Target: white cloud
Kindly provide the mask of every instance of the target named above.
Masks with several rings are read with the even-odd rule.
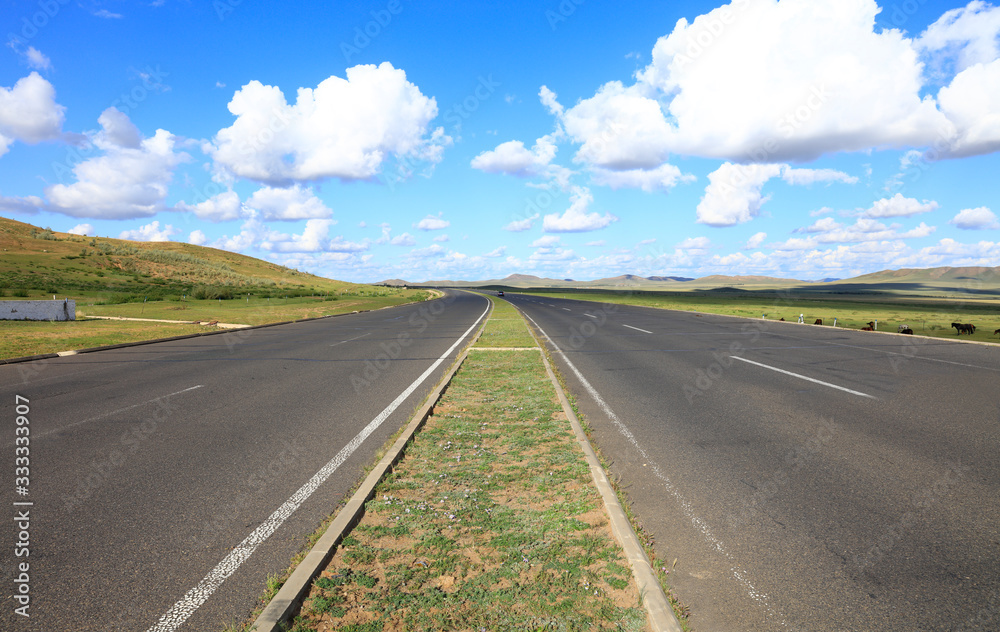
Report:
[[[402,234],[390,239],[389,243],[392,245],[401,246],[415,246],[416,242],[415,238],[409,233],[404,233]]]
[[[696,180],[695,176],[688,174],[683,174],[679,168],[670,164],[664,164],[652,169],[633,169],[617,171],[598,167],[591,168],[591,176],[594,184],[608,186],[614,190],[625,188],[638,188],[649,193],[657,191],[668,191],[680,183],[688,183]]]
[[[979,208],[965,209],[960,211],[949,223],[961,229],[971,230],[1000,229],[1000,222],[995,214],[988,207],[977,207]]]
[[[540,177],[550,180],[552,185],[565,188],[573,171],[559,165],[551,164],[557,152],[554,135],[548,135],[537,139],[532,149],[528,150],[522,141],[510,141],[500,144],[494,149],[480,153],[470,163],[473,168],[489,173],[505,174],[523,178]]]
[[[696,251],[702,251],[707,250],[710,245],[710,240],[705,237],[698,237],[694,238],[687,238],[675,246],[677,250]]]
[[[564,110],[563,106],[558,103],[556,93],[550,90],[547,86],[543,85],[540,89],[539,96],[541,102],[552,115],[559,117],[563,114]]]
[[[488,253],[484,254],[483,257],[492,258],[496,258],[504,256],[507,250],[507,246],[500,246],[493,250]]]
[[[38,70],[51,70],[52,66],[51,61],[48,57],[32,46],[30,45],[24,54],[29,67]]]
[[[246,206],[261,212],[263,220],[282,220],[291,221],[305,219],[329,219],[334,212],[315,196],[311,187],[302,187],[299,183],[286,188],[263,187],[254,192],[247,201]]]
[[[446,234],[442,234],[437,236],[433,238],[433,241],[438,242],[446,242],[450,241],[450,237]]]
[[[447,252],[444,248],[438,244],[432,244],[431,246],[424,248],[411,250],[407,255],[408,257],[421,259],[442,256]]]
[[[187,240],[187,243],[198,246],[204,246],[208,241],[208,239],[204,232],[200,230],[193,230],[190,234]]]
[[[758,232],[749,238],[747,242],[745,247],[748,249],[752,249],[757,248],[763,243],[767,236],[767,234],[763,232]]]
[[[941,57],[954,58],[955,68],[960,71],[979,63],[988,63],[1000,57],[1000,48],[998,48],[998,34],[1000,34],[1000,8],[978,0],[974,0],[966,6],[947,11],[924,31],[914,42],[914,46],[924,54],[938,53],[936,60],[932,55],[932,60],[941,63]]]
[[[592,247],[602,247],[606,245],[606,241],[604,240],[597,240],[595,241],[591,241],[584,244],[585,246]]]
[[[200,219],[215,222],[230,221],[246,216],[238,195],[233,191],[225,191],[192,206],[182,201],[175,206],[178,211],[194,213]]]
[[[303,232],[299,234],[288,234],[269,231],[259,246],[264,250],[285,253],[292,252],[296,253],[329,251],[332,241],[328,238],[329,230],[336,222],[330,219],[310,219],[306,222]]]
[[[553,247],[561,242],[561,238],[553,235],[544,235],[531,243],[530,247],[539,248],[537,247],[548,248]]]
[[[533,215],[533,216],[519,220],[514,220],[503,227],[503,230],[514,232],[523,232],[532,228],[535,221],[541,216],[538,214]]]
[[[389,156],[438,163],[445,147],[453,140],[439,128],[428,134],[428,125],[439,113],[435,100],[422,94],[417,86],[407,81],[405,72],[385,62],[380,65],[359,65],[346,70],[346,80],[332,75],[314,88],[299,88],[295,105],[289,105],[280,89],[252,81],[236,91],[228,108],[237,118],[233,125],[218,132],[207,150],[220,165],[235,175],[273,185],[336,178],[347,180],[368,179],[376,176]]]
[[[0,86],[0,156],[6,153],[13,142],[18,140],[29,144],[58,139],[62,134],[61,129],[65,116],[65,107],[56,103],[54,86],[36,72],[32,72],[26,77],[19,79],[11,89]]]
[[[761,207],[770,197],[763,197],[761,191],[763,186],[768,180],[781,174],[783,166],[770,164],[736,165],[726,162],[708,176],[709,182],[704,195],[696,210],[698,222],[713,226],[730,226],[749,221],[758,215]]]
[[[990,153],[1000,149],[1000,59],[986,64],[976,64],[964,70],[955,77],[949,86],[942,88],[938,94],[938,100],[942,109],[957,129],[945,143],[938,142],[941,157],[962,157]]]
[[[75,226],[67,231],[70,234],[85,236],[89,236],[95,233],[95,229],[93,225],[85,223],[83,224],[79,224]]]
[[[891,198],[886,198],[876,201],[872,207],[863,212],[862,217],[873,218],[908,217],[936,210],[939,206],[937,202],[927,200],[921,201],[911,198],[905,198],[902,194],[898,193]]]
[[[40,210],[44,208],[45,203],[43,199],[37,196],[11,197],[0,196],[0,211],[25,214],[35,214]]]
[[[91,136],[91,142],[103,151],[103,155],[83,161],[72,168],[77,181],[71,185],[57,184],[46,188],[47,209],[75,217],[122,219],[151,216],[165,209],[163,203],[175,166],[190,159],[187,154],[175,151],[176,138],[166,130],[158,129],[153,137],[143,139],[126,115],[114,108],[107,108],[99,118],[103,131]]]
[[[619,219],[615,216],[609,213],[602,215],[596,212],[587,213],[587,209],[593,201],[593,197],[588,189],[581,187],[574,187],[570,197],[571,203],[570,207],[561,215],[557,213],[544,216],[543,228],[544,232],[584,232],[598,230],[604,228]]]
[[[440,230],[450,226],[450,222],[439,217],[435,217],[431,215],[428,215],[413,226],[416,228],[425,231]]]
[[[808,233],[814,233],[829,232],[841,228],[842,224],[830,217],[825,217],[815,222],[810,226],[804,228],[796,229],[795,232]]]
[[[762,195],[762,188],[771,178],[779,177],[790,185],[811,185],[818,182],[839,182],[852,184],[857,182],[857,178],[836,170],[792,168],[789,164],[735,164],[727,162],[709,175],[709,182],[704,195],[696,210],[698,222],[713,226],[730,226],[749,221],[758,216],[762,207],[771,197]]]
[[[168,224],[161,228],[159,221],[154,221],[149,224],[144,225],[137,229],[122,231],[119,236],[120,239],[136,241],[157,242],[170,241],[171,236],[180,232],[179,230]]]

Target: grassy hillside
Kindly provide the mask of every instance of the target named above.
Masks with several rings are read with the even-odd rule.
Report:
[[[118,239],[84,237],[56,232],[6,218],[0,218],[0,292],[8,297],[43,296],[59,295],[75,297],[125,297],[130,294],[142,294],[151,300],[200,292],[206,299],[247,294],[278,296],[338,292],[354,285],[323,278],[246,256],[210,248],[175,242],[136,242]]]

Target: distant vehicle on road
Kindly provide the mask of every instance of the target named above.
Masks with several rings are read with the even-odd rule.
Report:
[[[502,291],[498,291],[497,294],[498,297],[502,297],[504,296],[504,292]]]

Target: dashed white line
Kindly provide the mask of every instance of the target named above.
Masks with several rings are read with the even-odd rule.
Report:
[[[563,310],[568,311],[573,311],[568,308],[562,308]]]
[[[774,367],[740,357],[734,356],[730,356],[731,358],[794,377],[822,385],[859,396],[874,399],[878,399],[871,395],[853,390],[833,384],[802,375]]]
[[[371,332],[353,338],[336,343],[330,345],[331,347],[336,346],[362,338],[371,335]]]
[[[653,332],[642,329],[625,324],[623,324],[623,326],[628,328],[648,334],[652,334]]]
[[[130,406],[99,415],[80,421],[68,424],[53,430],[35,435],[35,438],[40,438],[49,435],[80,425],[94,421],[120,413],[128,411],[138,407],[153,403],[163,399],[177,395],[197,389],[201,388],[205,385],[197,385],[166,395],[162,396]]]
[[[275,532],[291,514],[295,512],[339,467],[398,407],[424,381],[441,365],[452,351],[473,331],[489,310],[489,305],[486,310],[459,339],[419,377],[363,429],[332,459],[225,557],[220,563],[180,600],[173,605],[147,632],[172,632],[181,626],[254,552],[256,548]]]
[[[585,314],[585,315],[592,318],[596,319],[597,317],[595,315],[588,313]]]

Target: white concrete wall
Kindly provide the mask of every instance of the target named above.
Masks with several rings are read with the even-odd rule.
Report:
[[[62,321],[75,320],[75,300],[0,300],[0,320],[57,320]]]

